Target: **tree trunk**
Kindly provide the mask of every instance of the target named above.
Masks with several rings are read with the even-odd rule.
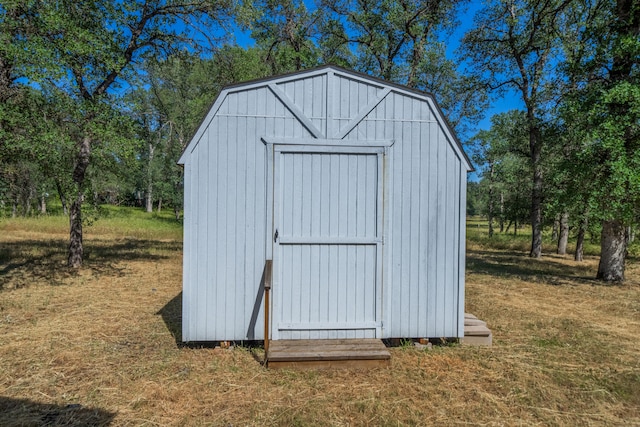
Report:
[[[540,132],[537,127],[533,126],[530,129],[530,144],[531,158],[533,170],[533,177],[531,213],[532,240],[530,257],[539,258],[542,256],[542,216],[543,182],[541,162],[541,151]],[[530,124],[534,119],[531,112]]]
[[[577,239],[574,260],[579,262],[583,261],[584,244],[584,240],[588,224],[588,220],[586,214],[582,219],[580,223]]]
[[[626,229],[620,220],[611,220],[609,221],[603,221],[601,237],[601,255],[596,278],[608,282],[624,282],[625,262],[627,247],[627,242]]]
[[[504,233],[504,194],[501,190],[500,197],[500,212],[499,225],[500,233]]]
[[[560,221],[558,217],[559,216],[556,216],[553,223],[552,230],[552,235],[551,237],[552,241],[556,241],[558,238],[559,231],[560,225]]]
[[[82,217],[81,207],[83,200],[83,195],[81,190],[71,205],[69,218],[70,224],[70,240],[68,260],[68,266],[74,268],[78,268],[82,265],[83,255],[83,240]]]
[[[32,202],[34,195],[34,190],[31,186],[26,194],[26,198],[24,202],[24,207],[25,217],[29,216],[31,214],[32,206]]]
[[[514,236],[518,236],[517,235],[518,222],[516,218],[514,221]]]
[[[160,213],[162,208],[162,198],[159,198],[158,200],[157,209],[157,213]]]
[[[147,213],[153,212],[153,184],[152,163],[154,156],[155,147],[150,143],[148,144],[149,156],[148,160],[147,181],[147,188],[145,198],[145,209]]]
[[[83,249],[82,210],[82,204],[84,199],[82,186],[84,182],[87,168],[90,161],[91,143],[91,139],[89,135],[85,135],[79,149],[73,174],[73,181],[76,185],[77,195],[70,208],[70,241],[67,266],[74,268],[78,268],[82,265],[83,257]]]
[[[55,180],[56,184],[56,189],[58,193],[61,203],[64,215],[68,215],[69,214],[67,204],[67,200],[61,186],[60,182],[57,179]]]
[[[153,212],[153,207],[152,188],[151,183],[149,183],[148,186],[145,196],[145,210],[148,214],[149,213]]]
[[[41,214],[46,214],[47,212],[46,198],[45,193],[43,193],[41,194],[40,205],[40,210]]]
[[[569,217],[567,212],[563,212],[560,218],[559,227],[559,233],[557,249],[557,254],[562,255],[566,255],[569,233]]]
[[[179,221],[181,216],[179,207],[175,206],[174,207],[174,213],[176,220],[178,220]]]
[[[493,188],[494,170],[494,166],[492,162],[490,165],[490,173],[489,177],[490,179],[488,191],[488,230],[489,238],[493,237],[494,231],[493,227],[494,209],[494,193]]]

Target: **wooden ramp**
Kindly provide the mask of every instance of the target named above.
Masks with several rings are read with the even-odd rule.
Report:
[[[337,340],[279,340],[270,342],[267,360],[267,367],[276,369],[285,368],[302,370],[311,369],[360,368],[386,367],[390,365],[390,353],[380,339],[339,339]]]
[[[486,326],[486,322],[482,321],[472,314],[465,313],[464,338],[461,340],[462,344],[478,346],[492,346],[492,331]]]

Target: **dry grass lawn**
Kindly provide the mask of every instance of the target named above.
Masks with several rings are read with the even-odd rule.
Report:
[[[628,265],[628,284],[606,288],[592,281],[597,264],[596,257],[577,265],[569,257],[547,256],[541,260],[531,260],[519,249],[499,249],[471,242],[468,252],[467,310],[486,321],[494,334],[493,348],[475,348],[456,345],[436,347],[429,351],[406,347],[392,348],[392,368],[363,371],[298,372],[265,370],[256,359],[260,351],[238,346],[234,349],[190,348],[178,345],[180,329],[181,252],[180,231],[169,228],[151,233],[98,224],[86,231],[88,257],[84,269],[69,273],[64,267],[66,240],[64,221],[50,220],[47,228],[34,221],[1,220],[0,231],[0,426],[78,425],[153,426],[214,425],[461,425],[640,425],[640,266],[636,260]]]

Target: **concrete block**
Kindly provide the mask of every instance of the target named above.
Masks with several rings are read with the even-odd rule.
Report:
[[[466,336],[460,340],[463,345],[480,346],[492,346],[492,333],[487,336]]]

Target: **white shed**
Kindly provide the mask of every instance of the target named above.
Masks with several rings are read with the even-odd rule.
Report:
[[[473,169],[456,136],[431,95],[333,66],[324,67],[231,86],[223,89],[179,160],[184,166],[184,240],[182,341],[262,340],[264,299],[261,278],[266,260],[273,260],[270,339],[464,337],[465,212],[467,172]]]

